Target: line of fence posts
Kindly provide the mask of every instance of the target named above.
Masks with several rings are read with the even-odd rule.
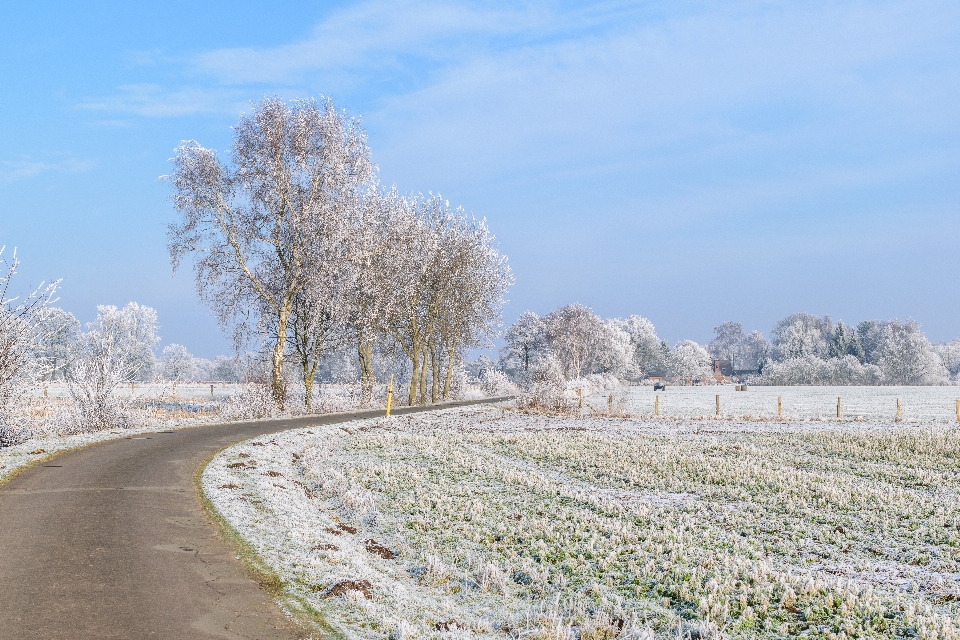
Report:
[[[902,409],[901,398],[896,398],[896,421],[902,421]],[[715,394],[715,416],[720,417],[721,413],[720,394]],[[842,397],[838,396],[836,408],[836,415],[837,419],[842,419]],[[777,396],[777,417],[782,418],[782,396]],[[656,394],[654,404],[654,416],[659,418],[659,395]],[[613,394],[611,393],[608,399],[608,412],[611,416],[613,412]],[[956,421],[960,424],[960,399],[956,399]],[[579,407],[582,412],[582,389],[578,389],[579,399]]]

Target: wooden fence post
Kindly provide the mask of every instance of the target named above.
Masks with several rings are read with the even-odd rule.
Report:
[[[659,416],[659,396],[655,396],[654,414],[655,418]],[[960,419],[960,413],[958,413],[958,419]],[[958,409],[958,412],[960,412],[960,409]],[[960,403],[960,401],[957,402]]]
[[[777,414],[778,418],[782,417],[782,397],[778,395],[777,408]]]
[[[899,421],[902,419],[902,411],[901,402],[900,398],[897,398],[896,403],[896,420]]]
[[[841,417],[841,399],[842,398],[838,397],[837,404],[836,416],[839,420]]]
[[[720,417],[720,396],[718,393],[715,397],[715,402],[716,406],[715,413],[716,417]]]
[[[613,395],[614,394],[610,393],[608,399],[608,415],[612,416],[613,414]]]

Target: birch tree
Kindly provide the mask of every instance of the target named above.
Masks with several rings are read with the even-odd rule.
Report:
[[[272,396],[281,410],[284,402],[283,364],[291,316],[298,297],[309,284],[317,243],[356,202],[353,195],[371,182],[375,171],[361,124],[336,110],[330,99],[300,100],[288,104],[278,98],[267,98],[255,105],[250,115],[241,117],[234,131],[230,164],[221,161],[217,152],[191,140],[180,144],[173,159],[174,170],[168,178],[173,186],[173,202],[181,218],[169,228],[169,251],[175,271],[187,256],[194,257],[194,272],[198,294],[212,309],[223,327],[233,326],[235,338],[269,328],[271,334],[263,338],[272,345]]]

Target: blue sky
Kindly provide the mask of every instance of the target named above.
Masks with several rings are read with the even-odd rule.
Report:
[[[123,304],[132,300],[158,308],[164,344],[178,341],[200,356],[228,352],[228,343],[196,298],[189,269],[171,276],[164,229],[173,216],[163,175],[174,147],[185,138],[225,151],[238,115],[267,93],[294,98],[325,94],[365,124],[382,181],[406,191],[437,191],[490,223],[516,274],[505,321],[528,309],[543,312],[570,301],[590,305],[604,317],[640,314],[652,319],[662,337],[707,342],[715,325],[732,318],[764,331],[790,312],[827,313],[850,322],[868,318],[914,317],[935,341],[960,335],[960,2],[633,2],[430,3],[400,1],[348,3],[82,3],[6,3],[0,14],[0,243],[20,250],[22,283],[64,277],[60,304],[86,322],[98,303]]]

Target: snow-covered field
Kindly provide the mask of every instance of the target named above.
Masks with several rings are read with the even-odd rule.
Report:
[[[785,387],[767,386],[749,386],[747,391],[736,391],[734,385],[711,386],[670,386],[664,391],[654,391],[652,386],[630,386],[614,392],[615,401],[627,413],[644,416],[653,416],[655,397],[659,397],[659,412],[661,417],[714,417],[716,410],[716,395],[720,396],[721,416],[739,418],[776,418],[778,397],[782,399],[783,417],[796,420],[836,419],[837,398],[841,398],[841,418],[874,421],[889,421],[896,418],[897,398],[901,401],[902,420],[908,422],[932,422],[951,423],[957,421],[956,402],[960,397],[960,387],[952,386],[937,387],[851,386],[832,387],[796,386]],[[608,394],[600,394],[587,397],[587,402],[599,412],[607,412]]]
[[[889,637],[960,638],[960,428],[944,424],[541,417],[485,406],[303,429],[248,441],[218,454],[203,474],[203,488],[222,514],[284,579],[292,596],[310,603],[348,637],[406,639],[457,636],[573,639],[711,637]]]

